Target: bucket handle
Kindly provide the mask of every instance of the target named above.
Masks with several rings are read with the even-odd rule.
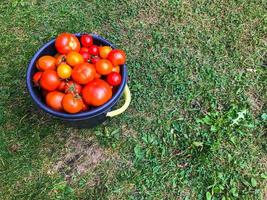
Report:
[[[126,83],[123,93],[125,97],[125,101],[124,105],[120,108],[116,110],[108,112],[106,115],[106,116],[111,117],[117,116],[118,115],[122,113],[129,107],[131,100],[131,94],[128,86]]]

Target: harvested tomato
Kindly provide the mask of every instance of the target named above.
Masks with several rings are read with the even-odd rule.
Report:
[[[93,45],[89,47],[89,52],[92,56],[93,55],[97,56],[99,52],[98,46],[94,45]]]
[[[64,93],[57,91],[52,91],[47,94],[45,100],[46,98],[46,104],[53,109],[59,111],[63,110],[62,104],[62,100],[65,95]]]
[[[56,59],[56,66],[58,66],[62,63],[66,63],[66,55],[59,55]]]
[[[123,50],[115,49],[111,51],[108,56],[108,60],[110,60],[114,66],[121,65],[125,64],[126,60],[126,55],[124,51]]]
[[[91,63],[96,64],[100,59],[100,57],[98,56],[92,56],[90,60],[91,60]]]
[[[57,90],[61,91],[65,91],[65,87],[66,83],[65,80],[61,80],[59,85],[57,89]]]
[[[72,79],[78,83],[81,84],[86,84],[93,80],[95,76],[96,72],[95,67],[93,64],[87,63],[81,63],[83,64],[76,65],[73,70],[72,73]]]
[[[90,59],[90,54],[87,52],[80,52],[80,53],[84,59],[85,62],[88,62]]]
[[[112,72],[115,72],[120,73],[120,66],[115,66],[114,68],[113,66]]]
[[[50,70],[55,70],[56,68],[56,58],[55,58],[51,56],[43,56],[39,58],[36,64],[37,69],[41,70],[39,71]]]
[[[39,86],[39,82],[41,78],[43,72],[36,72],[33,76],[33,81],[35,86]]]
[[[109,56],[108,55],[112,50],[113,49],[109,46],[103,46],[99,47],[99,54],[101,58],[105,59]]]
[[[63,97],[62,104],[64,110],[69,113],[76,113],[81,111],[83,107],[83,102],[80,96],[78,96],[74,95],[70,93],[68,94],[67,94]]]
[[[93,37],[92,36],[88,34],[85,34],[81,36],[81,40],[82,46],[87,47],[94,45],[93,44]]]
[[[84,102],[90,105],[97,106],[103,105],[105,103],[112,97],[112,91],[111,87],[106,81],[99,79],[94,79],[94,80],[86,85],[82,90],[82,95]]]
[[[106,75],[112,72],[112,68],[113,68],[112,64],[109,60],[105,59],[100,59],[96,64],[96,70],[99,74],[104,75]]]
[[[75,66],[84,62],[84,58],[83,57],[80,53],[73,51],[72,51],[68,53],[66,59],[67,63],[72,66],[74,67]]]
[[[60,78],[65,79],[69,78],[71,76],[72,70],[72,68],[67,64],[63,63],[59,65],[57,69],[57,73]]]
[[[80,84],[76,83],[73,81],[69,81],[65,84],[64,91],[65,89],[65,93],[80,94],[81,92],[82,86]]]
[[[58,52],[62,54],[67,54],[71,51],[74,51],[79,52],[80,48],[80,43],[78,39],[75,35],[68,33],[62,33],[56,38],[55,42],[55,46]]]
[[[89,53],[89,48],[87,47],[81,47],[80,52],[80,53],[83,52]]]
[[[107,82],[111,85],[113,86],[117,86],[121,84],[121,81],[122,79],[120,74],[116,72],[110,72],[112,73],[108,74],[107,78]]]
[[[85,104],[83,100],[83,106],[81,111],[86,111],[90,108],[89,107],[86,103]]]
[[[51,70],[48,70],[44,71],[42,75],[40,80],[40,84],[41,88],[46,89],[44,90],[51,91],[56,90],[60,83],[60,81],[59,77],[56,72],[56,71]]]
[[[101,74],[100,74],[96,72],[95,78],[101,79],[99,78],[101,78]]]

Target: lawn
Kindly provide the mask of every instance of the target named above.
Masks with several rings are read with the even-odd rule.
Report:
[[[1,57],[0,80],[0,200],[19,199],[67,199],[202,199],[249,199],[267,199],[267,150],[266,129],[267,115],[266,104],[267,100],[266,79],[267,39],[266,2],[258,0],[219,1],[189,0],[126,0],[11,0],[0,2]],[[129,71],[129,86],[132,93],[132,102],[127,112],[93,129],[76,129],[67,127],[58,120],[45,115],[34,105],[26,89],[25,76],[28,62],[40,46],[62,32],[83,32],[96,33],[111,41],[127,53],[127,64]]]

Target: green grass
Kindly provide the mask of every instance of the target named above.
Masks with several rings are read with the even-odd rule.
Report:
[[[150,0],[146,1],[136,0],[125,1],[119,0],[67,0],[63,1],[55,0],[13,0],[0,3],[1,54],[0,65],[0,199],[178,199],[267,199],[267,186],[266,103],[266,67],[261,66],[266,60],[266,34],[267,28],[265,1],[219,1],[213,2],[201,0],[192,1],[188,0]],[[67,127],[58,120],[50,118],[35,107],[27,92],[25,84],[25,74],[29,60],[41,45],[63,31],[72,32],[95,32],[111,41],[127,52],[127,61],[129,72],[129,84],[133,98],[131,105],[127,112],[93,129],[78,130]]]

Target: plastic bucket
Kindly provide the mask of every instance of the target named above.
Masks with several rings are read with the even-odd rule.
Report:
[[[39,108],[54,117],[61,119],[69,125],[79,128],[88,128],[93,127],[100,124],[109,118],[120,114],[126,110],[130,104],[131,98],[130,92],[127,83],[128,76],[127,75],[127,69],[126,65],[121,66],[122,83],[121,84],[113,95],[111,99],[103,105],[99,107],[93,108],[87,111],[75,114],[70,114],[63,112],[59,112],[54,110],[50,108],[46,105],[39,89],[33,85],[32,79],[33,75],[37,70],[35,66],[38,59],[42,56],[46,55],[50,55],[54,56],[56,53],[55,43],[55,39],[53,39],[42,46],[35,54],[29,63],[26,78],[26,82],[29,93],[32,99]],[[111,43],[105,39],[97,35],[92,34],[94,42],[94,44],[112,46],[110,47],[115,48],[115,46]],[[125,101],[124,105],[120,108],[116,110],[112,111],[112,109],[116,104],[124,92],[125,96]],[[79,39],[82,34],[78,33],[79,34],[75,34]]]

